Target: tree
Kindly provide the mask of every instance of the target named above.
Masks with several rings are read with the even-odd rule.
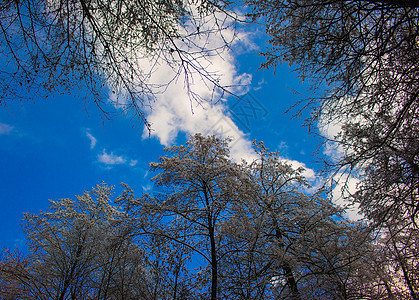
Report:
[[[240,203],[231,219],[229,233],[235,247],[231,252],[226,268],[230,270],[225,299],[352,299],[353,292],[350,283],[354,278],[355,266],[360,265],[363,247],[368,234],[341,216],[342,211],[317,195],[310,195],[306,190],[308,186],[306,180],[302,175],[303,168],[295,169],[280,158],[279,152],[269,152],[261,142],[254,145],[258,158],[246,167],[252,183],[245,193],[241,192]]]
[[[123,212],[110,203],[112,188],[103,184],[77,197],[76,201],[69,199],[51,202],[50,212],[42,212],[38,215],[25,214],[26,231],[28,235],[29,247],[29,254],[27,259],[18,256],[10,257],[2,264],[2,275],[0,281],[4,282],[7,287],[18,287],[17,291],[21,291],[29,299],[123,299],[138,297],[145,299],[153,299],[150,291],[152,284],[149,280],[146,261],[143,250],[133,243],[132,230]],[[6,296],[10,296],[10,289],[4,291]]]
[[[353,264],[354,274],[350,281],[350,289],[355,292],[353,293],[355,299],[418,299],[418,279],[417,268],[419,260],[417,248],[417,236],[418,232],[416,228],[411,228],[413,225],[409,222],[405,222],[404,227],[399,223],[396,228],[393,224],[375,235],[374,239],[369,239],[362,247],[361,259],[355,264]]]
[[[380,238],[377,248],[383,253],[385,259],[382,263],[382,267],[387,269],[388,273],[393,272],[394,276],[390,282],[395,295],[399,298],[404,298],[419,299],[419,274],[418,270],[419,264],[419,253],[417,245],[419,238],[419,232],[417,228],[409,222],[405,220],[404,222],[399,222],[396,224],[389,224],[384,227],[384,233]]]
[[[160,269],[166,274],[164,287],[174,299],[182,299],[183,295],[193,298],[230,299],[312,299],[320,297],[324,299],[355,299],[372,296],[366,287],[361,293],[359,287],[363,284],[372,286],[377,276],[360,276],[364,273],[366,252],[372,246],[369,231],[343,218],[340,210],[319,196],[306,194],[307,182],[301,174],[302,169],[296,169],[282,160],[277,152],[269,152],[261,143],[254,145],[258,159],[251,163],[235,164],[228,157],[228,140],[221,140],[213,136],[207,137],[197,134],[183,146],[174,146],[166,149],[171,155],[160,158],[159,162],[150,164],[152,170],[161,170],[154,180],[159,188],[150,195],[146,194],[138,199],[133,196],[124,196],[122,202],[130,213],[130,218],[137,221],[137,234],[144,234],[160,241],[158,247],[152,251],[158,258],[159,265],[156,269]]]
[[[160,158],[159,162],[150,164],[152,170],[159,171],[154,179],[156,186],[152,193],[137,198],[128,184],[115,202],[111,201],[113,188],[102,184],[76,198],[52,201],[49,210],[35,215],[25,214],[25,229],[28,236],[29,252],[27,257],[14,253],[5,253],[0,262],[0,297],[7,299],[19,298],[34,299],[225,299],[396,299],[410,296],[416,298],[418,286],[417,277],[418,255],[416,247],[417,231],[398,223],[398,238],[394,238],[395,225],[388,226],[388,234],[374,240],[370,230],[341,217],[342,210],[335,207],[321,194],[309,194],[302,168],[296,169],[282,160],[278,152],[269,152],[262,143],[255,144],[257,159],[250,163],[233,163],[229,157],[228,141],[213,136],[205,137],[197,133],[184,145],[167,148],[169,155]]]
[[[137,243],[144,250],[149,268],[148,274],[149,274],[152,290],[152,299],[187,299],[192,298],[197,288],[197,282],[194,274],[188,270],[187,264],[191,259],[191,249],[187,244],[178,242],[178,238],[187,232],[180,227],[176,228],[178,224],[174,221],[173,224],[167,223],[168,218],[155,207],[156,200],[146,194],[139,198],[135,197],[134,192],[128,185],[124,184],[125,189],[120,197],[118,197],[118,203],[123,205],[126,215],[125,217],[135,230],[133,234],[136,238]]]
[[[237,196],[235,187],[240,185],[240,175],[239,168],[228,159],[228,141],[219,139],[213,136],[205,137],[197,133],[184,145],[165,148],[172,156],[161,157],[159,162],[150,164],[152,170],[161,172],[152,179],[164,190],[152,197],[145,195],[144,208],[152,215],[158,215],[157,219],[150,223],[146,231],[153,235],[159,236],[173,242],[178,245],[173,251],[172,257],[182,260],[182,253],[177,251],[182,248],[185,253],[191,252],[192,259],[200,262],[199,270],[187,275],[196,277],[194,282],[196,297],[200,297],[199,293],[208,294],[206,289],[209,283],[209,293],[211,299],[219,299],[219,292],[221,288],[218,284],[221,280],[220,266],[226,253],[223,228],[231,214],[230,210],[234,203]],[[143,216],[148,212],[142,212]]]
[[[359,291],[358,297],[370,296],[375,299],[417,298],[417,274],[412,273],[417,263],[416,248],[413,244],[418,226],[419,199],[418,195],[419,169],[418,145],[419,135],[418,67],[419,53],[418,39],[419,33],[418,1],[307,1],[291,0],[282,2],[258,1],[248,1],[254,8],[254,17],[265,17],[267,21],[267,31],[271,36],[271,48],[265,53],[267,60],[265,67],[275,66],[279,61],[287,61],[295,64],[302,77],[306,76],[313,80],[313,88],[328,86],[324,94],[310,98],[305,107],[314,108],[307,121],[307,125],[332,126],[339,127],[338,132],[329,142],[337,143],[340,156],[326,163],[326,171],[345,172],[360,179],[357,191],[348,198],[360,205],[361,210],[370,221],[371,228],[376,228],[380,239],[375,246],[365,248],[365,261],[373,267],[369,270],[357,266],[359,279],[352,278],[352,290]]]
[[[169,64],[175,72],[175,77],[184,76],[185,83],[192,100],[202,100],[191,89],[190,84],[198,77],[215,89],[228,90],[220,84],[218,76],[205,69],[204,59],[216,54],[231,41],[223,38],[225,43],[212,48],[199,42],[216,33],[222,35],[224,30],[230,26],[229,18],[235,19],[233,14],[228,14],[225,10],[227,6],[223,1],[174,1],[170,0],[158,1],[104,1],[100,0],[88,1],[83,0],[35,1],[24,0],[22,1],[3,1],[0,6],[0,56],[2,67],[0,71],[1,84],[0,105],[6,105],[9,100],[24,99],[35,95],[39,97],[48,93],[68,91],[75,92],[74,86],[84,85],[83,92],[85,97],[91,97],[104,113],[108,99],[114,97],[113,105],[123,109],[131,109],[135,116],[150,129],[145,117],[145,109],[151,105],[155,94],[164,91],[164,87],[176,78],[167,78],[166,82],[150,82],[149,78],[159,64]]]
[[[343,218],[340,210],[318,196],[304,193],[307,184],[301,173],[303,169],[296,169],[284,162],[276,152],[270,153],[261,143],[256,145],[257,160],[249,164],[244,163],[240,165],[232,163],[228,157],[228,141],[196,134],[185,145],[167,148],[171,155],[160,158],[159,163],[151,163],[151,170],[161,170],[154,180],[159,188],[151,195],[147,194],[140,198],[125,197],[123,203],[132,210],[132,218],[138,221],[138,232],[161,240],[160,250],[165,249],[160,257],[160,268],[173,270],[166,273],[170,278],[165,286],[176,299],[181,299],[180,288],[187,282],[190,287],[185,292],[193,298],[208,297],[212,299],[305,299],[320,297],[324,299],[352,299],[359,295],[353,285],[359,277],[356,272],[362,264],[364,244],[368,240],[368,233]]]
[[[419,206],[417,194],[418,186],[418,111],[418,70],[419,50],[418,42],[419,28],[418,15],[419,1],[309,1],[291,0],[287,1],[247,1],[253,9],[253,17],[265,17],[267,33],[273,38],[269,41],[272,46],[265,54],[267,60],[264,66],[271,67],[282,61],[292,63],[303,78],[308,77],[313,80],[314,88],[328,86],[324,94],[311,97],[304,107],[313,108],[307,121],[308,125],[332,126],[341,125],[340,133],[332,138],[344,152],[342,159],[332,162],[327,166],[350,172],[362,179],[361,189],[356,200],[369,218],[381,223],[390,217],[401,212],[416,225]]]
[[[28,259],[24,258],[23,255],[18,252],[11,253],[8,251],[2,251],[2,256],[0,262],[0,298],[9,300],[16,299],[27,299],[29,300],[36,299],[31,292],[30,285],[27,283],[32,280],[32,276],[29,274],[28,269],[29,262]]]

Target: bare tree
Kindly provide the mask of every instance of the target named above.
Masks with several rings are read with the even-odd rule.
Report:
[[[205,58],[219,53],[231,40],[219,38],[225,42],[213,47],[203,42],[211,35],[218,34],[222,35],[224,30],[232,25],[233,15],[228,13],[224,1],[174,1],[170,0],[158,1],[104,1],[100,0],[88,1],[55,0],[51,1],[38,0],[34,1],[24,0],[22,1],[2,1],[0,5],[0,57],[1,61],[0,80],[0,104],[5,105],[10,101],[46,95],[56,92],[69,92],[76,93],[81,90],[80,96],[85,97],[88,102],[91,98],[105,114],[108,101],[120,108],[130,110],[136,118],[150,128],[145,116],[145,110],[152,105],[156,93],[163,92],[166,85],[180,76],[184,76],[185,83],[192,100],[201,100],[191,87],[192,82],[199,79],[220,92],[228,91],[228,87],[221,86],[218,75],[205,69]],[[159,64],[169,64],[174,71],[174,78],[168,78],[163,82],[150,82],[150,77]]]

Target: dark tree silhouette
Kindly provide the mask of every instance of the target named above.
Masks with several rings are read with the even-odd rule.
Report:
[[[218,75],[207,71],[203,65],[205,58],[218,53],[224,47],[228,46],[230,41],[226,38],[223,44],[215,46],[199,43],[198,40],[205,41],[209,35],[220,34],[232,24],[227,19],[234,20],[233,15],[226,12],[226,5],[221,1],[186,1],[168,0],[160,1],[148,0],[144,1],[62,0],[54,1],[34,0],[2,1],[0,5],[0,59],[1,63],[0,76],[0,104],[4,105],[17,99],[38,98],[55,92],[82,91],[79,95],[95,102],[104,113],[111,94],[112,104],[130,111],[140,121],[150,128],[145,116],[145,109],[152,105],[156,93],[164,91],[164,86],[182,75],[192,100],[200,99],[190,86],[194,77],[198,77],[206,82],[209,87],[219,88],[222,92],[229,88],[220,85]],[[169,64],[174,71],[173,77],[162,83],[150,81],[150,76],[159,64]]]

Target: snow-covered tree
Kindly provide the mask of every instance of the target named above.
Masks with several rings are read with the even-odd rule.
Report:
[[[313,299],[317,298],[328,299],[347,299],[350,292],[350,279],[352,275],[352,267],[360,258],[360,250],[366,236],[341,215],[341,211],[319,195],[311,195],[308,191],[308,183],[302,174],[303,168],[297,169],[282,159],[278,152],[269,152],[261,142],[254,146],[258,157],[253,163],[243,166],[249,178],[251,185],[240,191],[241,196],[235,212],[230,221],[229,236],[234,246],[229,256],[228,267],[228,284],[225,290],[228,299]]]
[[[27,259],[12,259],[5,262],[3,271],[9,284],[13,284],[18,286],[27,293],[27,297],[39,299],[124,299],[132,297],[140,297],[144,299],[151,299],[148,283],[147,270],[145,263],[144,252],[132,242],[132,229],[126,221],[125,215],[118,207],[111,203],[112,187],[102,184],[97,186],[90,192],[86,192],[75,200],[69,199],[62,199],[58,201],[52,201],[48,211],[36,215],[30,214],[25,214],[25,230],[28,238],[29,252]]]
[[[28,257],[16,254],[5,254],[0,263],[0,296],[6,299],[19,297],[29,299],[179,299],[389,299],[416,298],[418,288],[417,273],[418,261],[417,232],[410,222],[397,223],[397,235],[394,224],[385,228],[385,234],[345,219],[341,210],[328,201],[325,193],[312,194],[303,173],[303,169],[294,167],[282,159],[278,152],[271,152],[261,143],[254,143],[257,158],[252,162],[237,164],[229,158],[228,140],[196,134],[184,145],[166,148],[168,154],[149,166],[158,173],[153,179],[156,185],[152,192],[135,198],[133,190],[127,184],[121,195],[112,202],[112,187],[102,184],[74,200],[66,199],[51,202],[50,209],[37,215],[25,214],[25,222],[29,245]]]
[[[195,276],[194,288],[190,290],[196,294],[209,293],[211,299],[219,299],[220,284],[220,266],[226,253],[223,232],[223,226],[231,215],[231,208],[234,204],[238,196],[236,186],[241,185],[240,178],[241,174],[238,166],[229,159],[228,141],[219,139],[213,136],[205,137],[197,133],[184,145],[171,147],[166,149],[170,156],[161,157],[158,163],[150,163],[151,170],[161,172],[153,179],[160,188],[153,197],[146,195],[147,200],[143,207],[151,213],[158,215],[158,222],[149,223],[148,232],[171,241],[181,247],[185,253],[190,253],[190,266],[199,261],[196,266],[196,270],[187,276]],[[181,253],[176,254],[177,259],[181,259]],[[179,250],[174,247],[173,251]]]
[[[314,92],[304,107],[311,107],[308,125],[324,127],[333,126],[339,127],[337,136],[327,137],[338,143],[342,156],[336,160],[328,161],[327,167],[353,173],[361,179],[360,191],[356,200],[367,217],[379,224],[397,215],[407,218],[418,226],[419,199],[418,195],[419,161],[418,153],[419,127],[418,75],[419,45],[418,1],[378,1],[374,0],[320,1],[286,0],[280,1],[249,0],[254,18],[263,16],[272,47],[266,51],[266,68],[284,61],[291,63],[303,78],[310,77],[314,85]]]

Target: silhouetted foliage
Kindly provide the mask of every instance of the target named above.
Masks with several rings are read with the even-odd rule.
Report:
[[[191,82],[198,77],[206,82],[209,87],[226,92],[227,88],[220,85],[218,75],[207,70],[203,64],[205,58],[216,54],[231,41],[225,38],[223,43],[215,45],[201,44],[199,40],[205,41],[210,35],[218,34],[222,35],[224,30],[232,24],[227,19],[234,20],[233,14],[224,13],[226,5],[221,1],[179,1],[175,0],[153,1],[104,1],[100,0],[88,1],[55,0],[51,1],[35,0],[23,0],[21,1],[2,1],[0,5],[0,58],[1,62],[0,77],[0,105],[6,105],[7,101],[46,96],[51,93],[69,91],[76,93],[81,91],[80,96],[95,102],[104,113],[109,102],[123,109],[128,109],[149,129],[145,116],[145,110],[152,105],[155,95],[164,91],[166,85],[182,75],[192,101],[200,98],[190,87]],[[150,76],[160,64],[170,65],[174,72],[174,78],[167,78],[162,82],[150,82]]]

